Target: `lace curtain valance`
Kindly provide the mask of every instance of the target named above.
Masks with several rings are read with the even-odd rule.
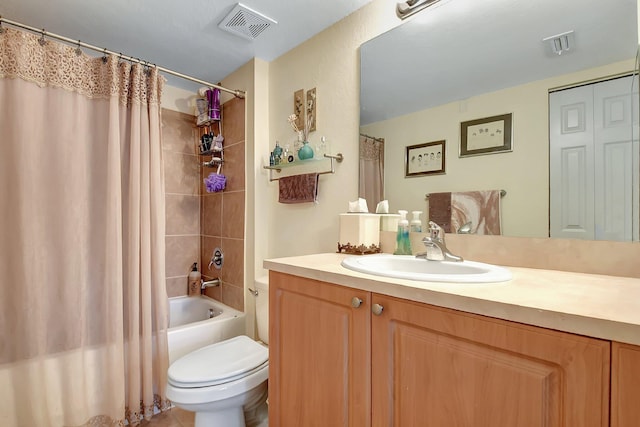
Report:
[[[4,28],[0,38],[0,78],[18,78],[35,83],[41,87],[49,86],[77,92],[90,98],[107,98],[118,96],[122,105],[126,105],[132,102],[144,104],[158,104],[161,97],[164,80],[155,67],[147,67],[140,64],[131,64],[112,55],[101,57],[93,57],[82,52],[78,53],[77,48],[42,38],[38,35],[9,28]],[[137,75],[144,72],[153,73],[150,79],[142,79]]]

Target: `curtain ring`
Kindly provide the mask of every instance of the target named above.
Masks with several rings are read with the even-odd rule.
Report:
[[[42,46],[44,46],[47,42],[45,38],[45,29],[43,28],[41,33],[41,37],[38,39],[38,43]]]
[[[104,48],[102,59],[102,62],[105,63],[106,63],[108,58],[107,57],[107,50],[108,49]]]
[[[77,45],[77,46],[75,50],[75,54],[78,56],[79,56],[83,53],[82,52],[80,48],[80,44],[81,42],[79,39]]]

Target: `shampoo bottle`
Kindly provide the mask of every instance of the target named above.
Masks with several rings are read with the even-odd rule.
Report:
[[[191,296],[200,294],[201,273],[197,270],[197,263],[193,263],[192,268],[188,276],[188,295]]]
[[[396,255],[412,255],[409,236],[409,224],[406,218],[408,211],[404,210],[399,210],[400,218],[398,225],[396,241],[396,251],[393,253]]]
[[[422,223],[420,217],[420,213],[421,215],[422,211],[412,211],[413,217],[410,224],[410,231],[413,232],[422,232]]]

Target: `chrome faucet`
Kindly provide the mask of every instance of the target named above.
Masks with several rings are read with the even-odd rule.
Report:
[[[416,255],[416,258],[420,258],[437,261],[448,261],[459,262],[464,261],[462,257],[452,254],[445,245],[445,232],[439,225],[432,221],[429,221],[429,236],[422,239],[422,241],[426,248],[426,252],[420,253]]]
[[[204,291],[207,287],[211,287],[220,286],[220,280],[221,279],[218,278],[208,281],[201,280],[201,293],[204,293]]]
[[[457,231],[457,234],[470,234],[472,233],[472,229],[473,223],[470,221],[461,226]]]

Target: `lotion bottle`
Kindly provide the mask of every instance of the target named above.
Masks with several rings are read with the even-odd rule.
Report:
[[[197,268],[197,262],[192,264],[192,269],[188,276],[188,295],[190,296],[199,295],[200,293],[201,274]]]
[[[400,218],[398,225],[396,241],[396,251],[393,253],[396,255],[412,255],[412,253],[409,236],[409,223],[406,217],[408,211],[404,210],[399,210]]]
[[[413,217],[413,218],[410,223],[410,232],[422,232],[422,223],[420,217],[422,211],[412,211]]]

